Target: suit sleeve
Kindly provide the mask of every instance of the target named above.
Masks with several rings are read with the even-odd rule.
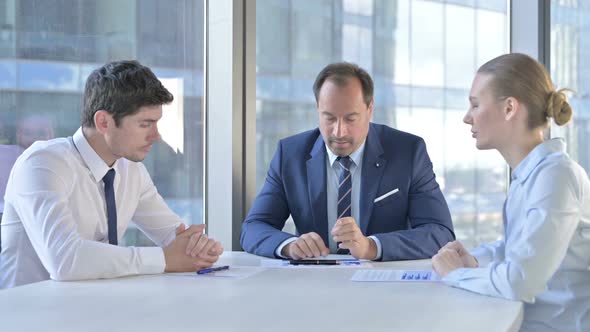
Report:
[[[437,253],[439,249],[447,243],[455,239],[450,213],[447,205],[434,174],[431,161],[426,150],[426,146],[423,140],[419,139],[415,145],[412,161],[412,174],[408,196],[408,229],[388,233],[374,234],[381,242],[383,251],[381,259],[384,261],[399,260],[428,259]]]
[[[294,235],[287,233],[281,231],[284,226],[286,221],[290,214],[281,173],[282,165],[282,149],[280,142],[273,158],[264,184],[261,190],[257,196],[249,213],[242,226],[240,242],[244,250],[257,255],[275,258],[275,250],[282,242],[294,236]]]

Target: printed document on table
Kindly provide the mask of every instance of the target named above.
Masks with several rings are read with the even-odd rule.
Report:
[[[363,282],[439,282],[440,278],[434,271],[426,270],[357,270],[351,278],[352,281]]]

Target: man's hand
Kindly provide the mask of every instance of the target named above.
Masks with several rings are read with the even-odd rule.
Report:
[[[318,257],[325,256],[329,254],[329,249],[325,245],[323,240],[318,234],[314,232],[310,232],[302,235],[296,240],[288,244],[282,249],[281,254],[282,256],[287,257],[298,260],[298,259]]]
[[[205,268],[211,267],[216,262],[223,251],[220,243],[208,238],[203,232],[205,225],[193,225],[186,229],[182,223],[176,230],[177,235],[170,245],[163,249],[165,257],[166,265],[165,272],[190,272]]]
[[[462,261],[464,267],[473,268],[475,268],[479,266],[477,261],[475,257],[471,255],[459,241],[453,241],[448,243],[442,248],[438,251],[440,252],[444,249],[448,249],[455,250],[458,254]]]
[[[341,242],[338,248],[345,249],[349,249],[353,257],[360,259],[367,259],[372,260],[376,258],[377,254],[377,246],[373,240],[364,236],[355,221],[353,217],[347,217],[336,220],[337,221],[331,232],[332,235],[335,242]]]
[[[455,270],[459,268],[465,267],[457,251],[452,249],[448,249],[443,248],[436,255],[432,257],[432,266],[436,273],[443,277]]]
[[[209,255],[220,255],[223,253],[223,249],[220,243],[208,238],[206,235],[202,234],[205,227],[203,224],[190,226],[189,229],[185,229],[185,225],[181,224],[176,230],[176,234],[177,236],[181,234],[186,231],[195,230],[196,232],[191,234],[189,242],[186,249],[186,254],[195,257],[202,251],[207,253]]]

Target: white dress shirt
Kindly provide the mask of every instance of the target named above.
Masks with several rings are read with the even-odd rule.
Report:
[[[483,294],[526,302],[522,331],[590,331],[590,182],[585,171],[565,153],[565,143],[560,139],[551,139],[537,146],[529,154],[513,171],[511,184],[504,209],[505,240],[478,247],[471,252],[478,260],[480,268],[462,268],[449,273],[443,280],[450,285]]]
[[[79,129],[73,137],[61,138],[35,143],[19,157],[10,176],[5,197],[5,206],[1,232],[3,249],[0,258],[0,289],[48,279],[61,280],[72,280],[119,277],[128,275],[162,273],[166,267],[162,248],[155,247],[121,247],[108,244],[106,208],[103,177],[110,168],[95,152]],[[120,159],[112,167],[116,172],[114,187],[117,211],[117,235],[121,238],[131,220],[152,240],[159,246],[167,246],[175,237],[175,230],[182,220],[169,209],[157,191],[143,163]]]

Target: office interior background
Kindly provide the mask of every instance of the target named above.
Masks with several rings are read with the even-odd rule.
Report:
[[[189,224],[207,223],[211,236],[220,238],[226,249],[239,250],[239,226],[263,180],[279,139],[318,126],[312,87],[316,75],[328,62],[353,61],[368,70],[375,80],[375,108],[373,120],[423,137],[452,215],[457,237],[470,246],[502,237],[502,208],[509,182],[507,165],[496,151],[478,151],[463,118],[468,106],[468,94],[475,70],[487,60],[510,51],[512,26],[526,15],[510,13],[514,1],[503,0],[181,0],[0,0],[0,145],[23,145],[22,136],[71,136],[79,126],[83,85],[91,70],[111,60],[135,59],[152,68],[174,95],[176,101],[167,107],[159,127],[163,138],[144,161],[158,189],[170,207]],[[549,15],[530,31],[546,31],[548,40],[541,60],[547,65],[557,87],[570,87],[575,120],[565,129],[551,128],[550,136],[565,137],[570,155],[590,173],[590,1],[582,0],[527,1],[546,4]],[[149,241],[132,227],[125,236],[126,245],[150,245]]]

